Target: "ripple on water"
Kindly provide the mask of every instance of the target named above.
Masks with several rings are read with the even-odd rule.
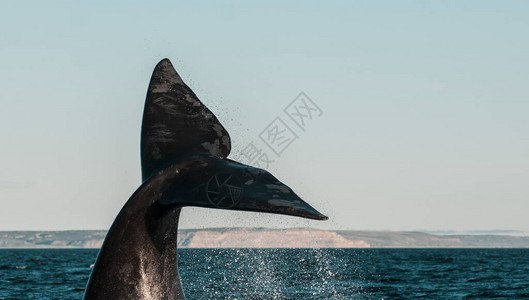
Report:
[[[520,298],[529,297],[529,249],[180,249],[179,254],[179,266],[183,284],[188,299],[238,299],[242,298],[293,299],[352,299],[413,298],[417,297],[430,298]],[[0,250],[0,299],[80,299],[98,251],[94,249],[64,250],[39,249],[33,250],[5,250]]]

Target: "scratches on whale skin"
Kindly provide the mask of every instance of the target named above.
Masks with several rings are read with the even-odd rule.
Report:
[[[189,119],[204,118],[209,120],[213,118],[213,114],[206,109],[201,107],[200,103],[195,100],[192,96],[187,94],[183,97],[176,97],[170,94],[158,97],[152,100],[152,104],[156,105],[160,109],[165,113],[171,115],[176,116],[183,119]],[[156,114],[158,109],[154,109],[154,106],[151,106],[149,110],[149,114]],[[191,107],[186,105],[182,105],[181,100],[190,101]]]
[[[268,184],[267,184],[264,186],[268,189],[275,190],[279,191],[283,193],[290,193],[293,191],[290,188],[284,185]]]
[[[163,154],[161,152],[159,145],[161,143],[171,143],[175,141],[177,134],[176,132],[169,129],[167,125],[159,123],[150,127],[148,131],[152,133],[146,139],[146,145],[153,158],[161,158]],[[211,142],[204,142],[200,144],[206,151],[215,156],[224,157],[222,150],[230,146],[231,142],[229,136],[223,134],[223,128],[216,124],[211,127],[219,138],[217,138]],[[188,126],[193,126],[195,122],[190,122],[191,124],[187,123]]]
[[[152,143],[163,142],[170,142],[174,140],[175,133],[164,124],[160,123],[156,124],[155,124],[149,128],[149,132],[151,132],[151,133],[147,139],[148,144]]]
[[[170,82],[173,80],[165,80],[161,81],[161,80],[153,84],[151,91],[154,93],[163,93],[170,92],[175,83],[176,82]]]
[[[222,152],[220,150],[220,146],[219,148],[220,143],[219,139],[216,139],[213,143],[207,142],[205,142],[201,144],[204,148],[206,150],[211,154],[215,156],[222,156]]]
[[[176,72],[169,61],[165,61],[160,62],[155,71],[152,78],[152,87],[151,91],[155,93],[165,93],[171,91],[175,85],[184,85],[183,81],[179,75]]]
[[[159,97],[152,100],[152,103],[156,105],[162,109],[165,113],[172,114],[178,114],[180,111],[180,106],[176,104],[176,100],[175,98],[168,95],[164,95]]]
[[[212,128],[215,133],[216,133],[218,137],[222,137],[224,134],[223,130],[225,129],[220,125],[218,124],[213,124],[213,126],[211,126],[211,130]]]
[[[185,94],[185,99],[186,101],[191,103],[194,106],[201,106],[201,104],[196,101],[195,100],[196,96],[193,94]]]
[[[205,149],[213,155],[216,156],[220,157],[224,157],[223,153],[222,153],[221,149],[230,147],[231,143],[229,136],[224,134],[224,128],[218,124],[214,124],[211,128],[214,131],[218,138],[213,141],[213,143],[209,142],[205,142],[201,144]]]
[[[152,134],[149,134],[144,147],[150,153],[152,158],[158,159],[162,159],[162,152],[159,145],[161,143],[169,143],[174,141],[175,137],[175,133],[168,128],[165,124],[156,124],[152,126],[147,130]]]
[[[231,146],[231,142],[229,136],[225,135],[221,137],[221,142],[223,146],[224,149],[226,149],[230,147]]]

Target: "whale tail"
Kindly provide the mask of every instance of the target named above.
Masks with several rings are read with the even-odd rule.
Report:
[[[148,90],[142,124],[141,143],[141,158],[143,183],[132,195],[122,209],[108,232],[87,284],[84,299],[184,299],[184,293],[179,280],[177,258],[177,244],[178,222],[181,206],[191,206],[282,214],[322,220],[327,218],[298,197],[291,189],[266,171],[227,159],[231,149],[230,138],[227,132],[210,110],[208,110],[174,70],[169,60],[164,59],[155,68]]]
[[[229,134],[212,112],[203,104],[177,73],[168,59],[163,59],[155,68],[148,88],[142,124],[141,145],[141,157],[143,182],[157,174],[167,172],[177,162],[181,166],[173,170],[179,172],[178,178],[166,186],[157,204],[175,206],[193,206],[283,214],[321,220],[328,219],[307,204],[288,187],[267,171],[249,166],[227,159],[231,149],[231,143]]]
[[[164,59],[158,63],[153,72],[148,89],[144,110],[141,135],[141,161],[143,182],[155,172],[162,169],[173,161],[174,159],[190,153],[197,153],[204,152],[220,158],[225,158],[229,155],[231,148],[231,143],[229,134],[215,116],[198,98],[195,94],[183,81],[177,73],[168,59]]]

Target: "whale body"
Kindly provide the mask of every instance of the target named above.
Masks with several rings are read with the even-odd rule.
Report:
[[[185,206],[190,206],[283,214],[319,220],[328,219],[298,197],[291,189],[265,170],[253,167],[228,159],[231,148],[230,136],[214,115],[182,80],[168,59],[163,59],[155,67],[148,89],[142,122],[141,147],[142,184],[132,195],[122,208],[108,232],[90,276],[83,299],[184,299],[177,266],[177,233],[180,211]]]

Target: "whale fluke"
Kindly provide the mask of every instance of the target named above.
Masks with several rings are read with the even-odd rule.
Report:
[[[161,169],[169,164],[176,158],[191,153],[205,152],[220,158],[225,158],[229,155],[231,148],[230,138],[228,133],[215,116],[198,98],[195,94],[183,81],[177,73],[168,59],[164,59],[158,63],[153,72],[147,94],[143,117],[141,139],[141,152],[142,176],[144,181],[156,171]]]
[[[141,157],[143,182],[124,205],[108,232],[88,281],[83,299],[185,299],[179,278],[177,263],[177,239],[179,215],[183,207],[189,206],[281,214],[320,220],[328,219],[304,201],[291,189],[267,171],[227,159],[231,147],[229,135],[211,111],[207,109],[175,71],[169,60],[163,59],[155,68],[148,89],[143,118],[141,138]]]

